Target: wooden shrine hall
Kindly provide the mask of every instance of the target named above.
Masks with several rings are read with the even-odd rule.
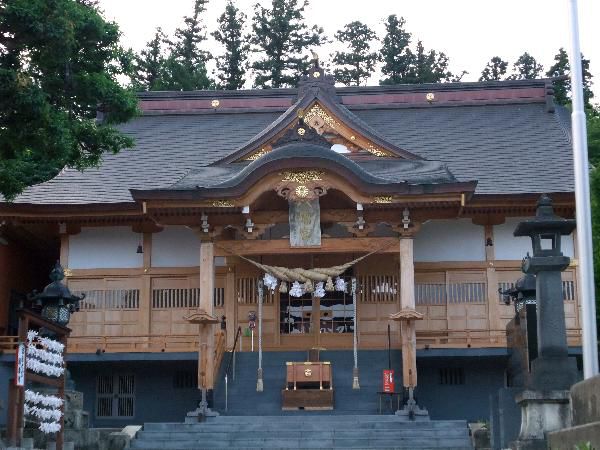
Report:
[[[517,221],[533,215],[539,194],[550,194],[557,214],[571,218],[575,212],[568,113],[553,103],[552,80],[539,80],[404,86],[336,88],[334,79],[316,64],[294,89],[140,93],[141,116],[121,128],[137,142],[134,150],[106,156],[101,167],[83,172],[67,169],[48,182],[28,188],[15,202],[0,204],[1,232],[9,244],[0,248],[0,261],[13,260],[0,291],[0,344],[10,351],[14,330],[11,309],[17,294],[41,286],[52,261],[60,258],[71,292],[87,295],[72,318],[68,352],[74,378],[96,425],[122,424],[127,421],[178,420],[196,404],[199,387],[215,390],[213,408],[219,410],[223,371],[236,347],[238,368],[256,383],[258,350],[266,365],[263,389],[286,390],[286,362],[301,364],[308,349],[321,348],[321,362],[329,362],[336,409],[361,408],[361,401],[346,405],[344,386],[372,393],[373,406],[381,384],[381,369],[395,367],[397,389],[419,387],[419,400],[435,418],[460,418],[489,411],[487,395],[510,382],[506,369],[507,351],[506,324],[515,314],[514,306],[505,304],[497,289],[507,289],[521,276],[520,261],[531,248],[528,239],[511,236]],[[580,340],[574,235],[562,242],[573,263],[563,274],[563,293],[570,347],[577,354]],[[121,410],[98,386],[118,387],[126,379],[132,391],[115,393],[116,398],[134,398],[135,408]],[[145,407],[156,401],[149,392],[161,392],[172,401],[160,412]],[[254,315],[260,326],[249,327],[249,316]],[[447,405],[460,395],[465,405]]]

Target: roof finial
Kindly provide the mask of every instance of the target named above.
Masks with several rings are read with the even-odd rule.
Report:
[[[317,53],[313,50],[310,50],[312,55],[312,59],[311,61],[313,65],[314,68],[320,68],[319,63],[319,57]]]

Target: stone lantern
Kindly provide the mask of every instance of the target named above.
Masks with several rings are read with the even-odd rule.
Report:
[[[34,291],[29,296],[33,308],[41,310],[41,316],[62,326],[66,326],[69,322],[71,314],[79,309],[79,302],[85,298],[85,295],[79,296],[73,295],[68,288],[62,281],[65,277],[63,268],[57,261],[50,274],[51,283],[47,285],[41,293]]]
[[[535,218],[520,222],[514,232],[514,236],[529,236],[532,242],[533,256],[527,255],[522,264],[523,273],[536,275],[538,357],[532,363],[532,373],[533,387],[547,389],[568,389],[576,380],[576,367],[574,359],[569,359],[567,341],[562,286],[561,272],[567,268],[571,259],[561,253],[561,235],[570,235],[576,226],[575,220],[561,218],[554,215],[551,198],[544,194],[539,199]]]
[[[522,270],[526,274],[536,275],[535,295],[537,314],[537,357],[531,363],[530,380],[526,389],[515,397],[521,409],[521,426],[518,439],[510,445],[512,449],[521,450],[546,449],[546,437],[548,432],[555,431],[569,425],[570,417],[568,388],[576,381],[577,371],[575,359],[568,356],[561,272],[567,268],[571,259],[561,253],[561,236],[570,234],[576,227],[575,220],[564,219],[554,215],[551,198],[543,194],[537,202],[536,217],[518,223],[513,236],[530,236],[534,255],[527,255],[522,261]]]

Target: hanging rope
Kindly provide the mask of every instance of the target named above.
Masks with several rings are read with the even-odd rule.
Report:
[[[278,266],[265,265],[248,258],[241,255],[235,255],[252,264],[264,272],[270,274],[280,280],[290,282],[298,281],[302,283],[311,282],[326,282],[331,277],[339,276],[349,268],[364,259],[383,250],[386,246],[355,259],[342,265],[334,266],[326,268],[315,268],[311,269],[297,268],[289,268]],[[223,247],[218,246],[229,253],[236,254]]]

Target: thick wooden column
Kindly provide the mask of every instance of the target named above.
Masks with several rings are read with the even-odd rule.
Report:
[[[414,270],[413,239],[412,235],[400,236],[400,300],[401,312],[415,311],[415,296],[414,285],[415,281]],[[401,320],[402,351],[403,375],[403,386],[407,388],[414,388],[417,384],[416,349],[416,333],[414,320]]]
[[[214,302],[213,304],[215,270],[214,269],[214,245],[212,241],[202,241],[200,245],[200,300],[199,309],[204,312],[208,316],[214,317]],[[199,328],[200,347],[199,364],[199,388],[212,389],[214,386],[214,354],[215,350],[214,329],[214,325],[210,323],[200,323]]]

